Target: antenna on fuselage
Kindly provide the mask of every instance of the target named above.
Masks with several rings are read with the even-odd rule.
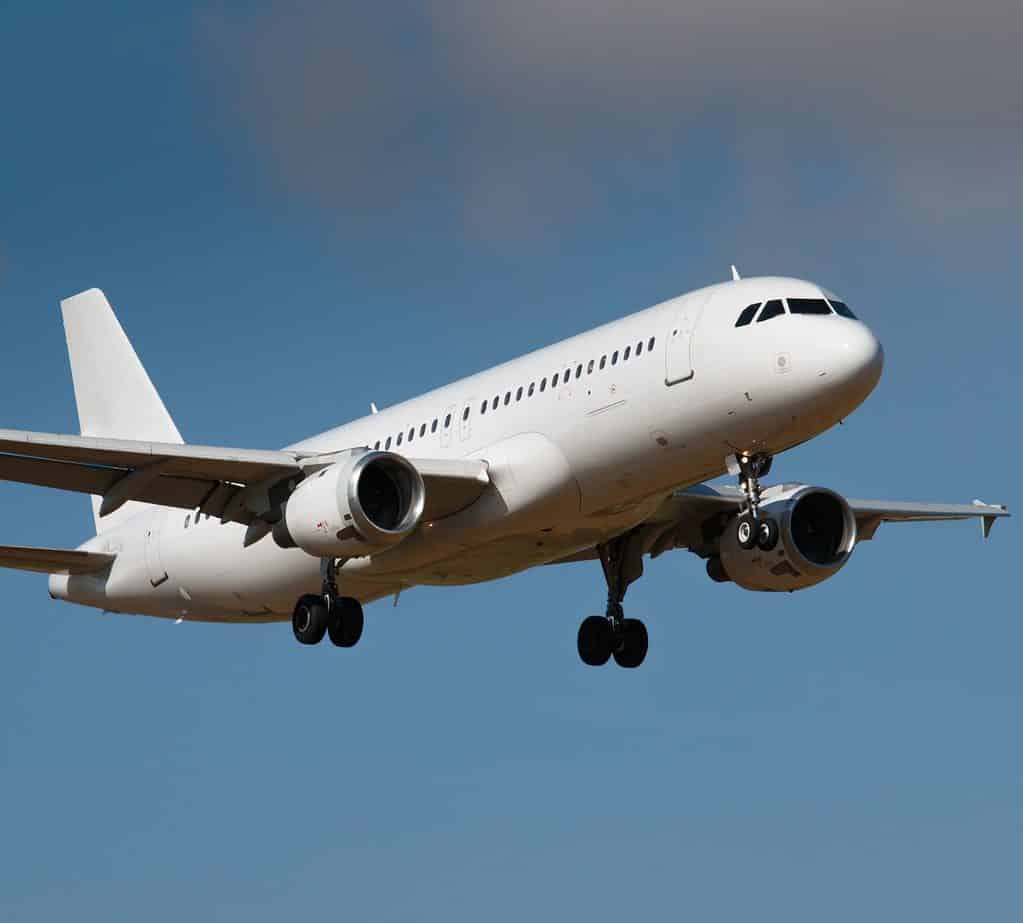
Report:
[[[378,413],[378,409],[374,402],[370,402],[370,407],[372,414],[376,415]]]
[[[739,272],[733,263],[730,268],[731,268],[732,280],[737,281],[741,280],[741,276],[740,276]]]

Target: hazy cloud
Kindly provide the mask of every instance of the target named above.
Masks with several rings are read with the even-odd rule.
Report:
[[[937,219],[1003,217],[1023,204],[1018,162],[1023,143],[1019,44],[1023,36],[1023,4],[1002,1],[860,0],[825,6],[814,0],[697,0],[685,3],[662,0],[525,0],[487,5],[456,0],[429,5],[312,4],[285,12],[224,10],[206,14],[197,22],[197,38],[225,144],[240,157],[258,155],[282,190],[337,208],[381,213],[417,202],[445,203],[451,220],[485,232],[511,224],[531,230],[597,206],[617,179],[663,168],[707,144],[717,144],[750,203],[782,196],[807,166],[833,155],[882,202]]]

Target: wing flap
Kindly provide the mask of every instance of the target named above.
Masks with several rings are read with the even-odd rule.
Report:
[[[114,562],[116,555],[110,554],[70,550],[15,546],[0,546],[0,566],[25,571],[49,574],[55,573],[73,575],[91,574],[101,571]]]

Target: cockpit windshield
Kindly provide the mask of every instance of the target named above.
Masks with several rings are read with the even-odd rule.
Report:
[[[787,298],[788,304],[791,313],[796,314],[819,315],[830,315],[832,312],[828,302],[822,298]]]
[[[735,324],[735,327],[741,327],[750,324],[754,316],[759,308],[761,303],[758,302],[743,309],[738,318]]]
[[[783,302],[779,299],[768,301],[765,305],[757,320],[758,323],[766,321],[785,313]]]
[[[831,305],[837,314],[844,317],[855,320],[856,317],[849,307],[844,302],[831,299]]]

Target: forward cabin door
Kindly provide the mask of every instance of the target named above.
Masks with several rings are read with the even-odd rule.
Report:
[[[166,509],[156,509],[150,519],[146,536],[145,551],[145,561],[150,583],[155,587],[160,585],[168,579],[168,574],[163,564],[160,547],[160,539],[167,513]]]
[[[670,386],[694,377],[693,352],[693,340],[696,326],[708,295],[700,295],[696,297],[686,297],[681,300],[670,327],[666,332],[666,366],[665,383]]]

